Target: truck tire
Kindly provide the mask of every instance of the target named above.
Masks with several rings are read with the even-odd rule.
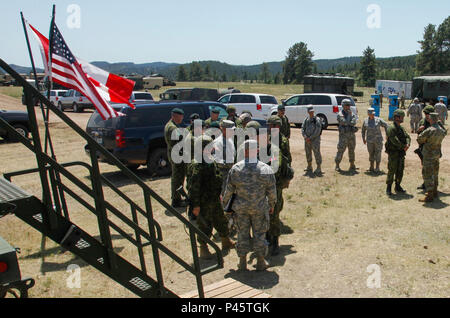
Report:
[[[151,177],[156,176],[160,177],[165,176],[170,176],[171,172],[171,165],[168,159],[167,152],[167,148],[157,148],[149,153],[147,164],[147,170]]]
[[[64,112],[64,108],[61,102],[58,102],[58,106],[57,106],[60,111],[63,112]]]
[[[321,114],[320,114],[318,115],[316,116],[320,118],[321,118],[322,122],[322,130],[326,130],[328,127],[328,121],[325,115]]]

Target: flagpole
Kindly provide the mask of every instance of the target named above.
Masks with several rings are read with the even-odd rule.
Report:
[[[28,50],[30,59],[31,60],[32,68],[36,85],[36,88],[39,90],[38,86],[37,75],[33,56],[29,40],[29,38],[26,26],[25,21],[23,14],[23,12],[20,12],[22,23],[26,40]]]

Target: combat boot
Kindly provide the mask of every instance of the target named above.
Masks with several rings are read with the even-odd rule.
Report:
[[[387,184],[386,193],[389,197],[390,196],[392,195],[392,184]]]
[[[351,161],[349,170],[354,172],[355,171],[358,169],[356,167],[353,161],[352,163]]]
[[[201,244],[203,245],[200,245],[200,258],[202,259],[209,260],[213,258],[213,256],[210,252],[208,248],[205,244]]]
[[[438,198],[439,196],[438,191],[436,186],[433,190],[432,195],[433,193],[433,198]]]
[[[307,173],[311,173],[313,171],[312,164],[310,163],[308,163],[308,165],[306,169],[304,171]]]
[[[406,191],[401,187],[400,183],[396,183],[395,187],[395,191],[398,193],[406,193]]]
[[[265,256],[258,256],[257,259],[256,270],[258,271],[262,271],[266,270],[269,266],[269,265],[266,261],[264,257]]]
[[[337,163],[336,162],[335,171],[340,172],[341,172],[340,165]]]
[[[374,162],[372,161],[371,160],[370,165],[369,172],[375,172],[374,167]]]
[[[238,269],[242,271],[246,271],[247,269],[247,261],[246,256],[240,256],[239,258]]]
[[[321,166],[322,165],[318,164],[316,170],[315,169],[314,174],[319,175],[323,174],[322,173]]]
[[[222,244],[222,251],[235,248],[236,243],[228,237],[223,237],[221,238]]]
[[[376,173],[380,173],[380,162],[376,162],[376,166],[375,171]]]
[[[433,191],[428,191],[430,192],[426,192],[426,193],[425,197],[424,197],[420,199],[419,198],[419,202],[433,202],[434,198],[433,195]]]
[[[271,256],[275,256],[279,255],[280,251],[279,244],[279,238],[278,236],[274,236],[272,242]]]

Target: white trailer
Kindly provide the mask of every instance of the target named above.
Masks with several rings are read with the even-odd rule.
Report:
[[[405,100],[406,99],[412,99],[411,93],[412,91],[412,81],[401,81],[381,80],[377,80],[376,83],[376,88],[378,92],[378,93],[382,93],[384,97],[388,97],[390,95],[394,94],[398,94],[400,98],[404,93]]]

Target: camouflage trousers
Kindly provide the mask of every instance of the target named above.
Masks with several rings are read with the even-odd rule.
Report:
[[[413,132],[417,132],[418,128],[419,128],[419,124],[421,120],[421,117],[417,115],[411,115],[410,123],[411,131]]]
[[[228,221],[224,213],[222,206],[220,202],[217,197],[217,200],[212,200],[209,202],[200,205],[200,217],[197,218],[197,224],[199,229],[209,238],[212,236],[213,229],[216,229],[220,237],[225,237],[229,236]],[[198,236],[198,241],[201,245],[206,243]]]
[[[400,184],[403,178],[404,169],[405,163],[405,155],[397,152],[393,152],[388,154],[388,168],[387,179],[386,183],[389,185],[394,183],[393,182]]]
[[[176,192],[176,191],[179,187],[184,185],[184,181],[186,176],[186,166],[184,163],[176,164],[171,161],[170,161],[172,169],[171,178],[171,197],[172,201],[181,201],[181,195]]]
[[[369,161],[371,162],[375,162],[380,163],[381,161],[383,147],[383,143],[381,142],[367,142],[367,147],[369,154]]]
[[[439,171],[439,158],[435,159],[429,159],[424,157],[423,161],[423,165],[422,172],[423,177],[426,191],[429,192],[434,191],[432,190],[437,189],[438,185]]]
[[[340,164],[342,160],[344,152],[348,147],[348,154],[350,163],[354,163],[355,161],[355,153],[356,141],[356,137],[354,133],[340,133],[339,136],[339,140],[337,148],[338,150],[335,160],[336,164]]]
[[[253,237],[253,250],[257,256],[264,256],[266,252],[266,234],[269,228],[269,211],[252,211],[252,212],[240,210],[241,211],[236,211],[236,223],[238,231],[237,238],[236,248],[238,256],[244,256],[251,252],[250,229],[252,229]]]
[[[307,143],[305,140],[305,147],[306,157],[308,165],[312,164],[313,159],[312,157],[312,153],[314,153],[315,160],[317,165],[321,165],[322,163],[322,158],[320,150],[320,145],[321,141],[320,138],[315,138],[315,139],[310,142],[312,143]]]
[[[270,221],[269,232],[268,230],[269,235],[275,237],[279,237],[281,234],[281,228],[280,213],[282,210],[284,205],[283,194],[282,192],[283,190],[281,186],[277,186],[277,202],[274,208],[274,210],[273,214],[270,214]]]

